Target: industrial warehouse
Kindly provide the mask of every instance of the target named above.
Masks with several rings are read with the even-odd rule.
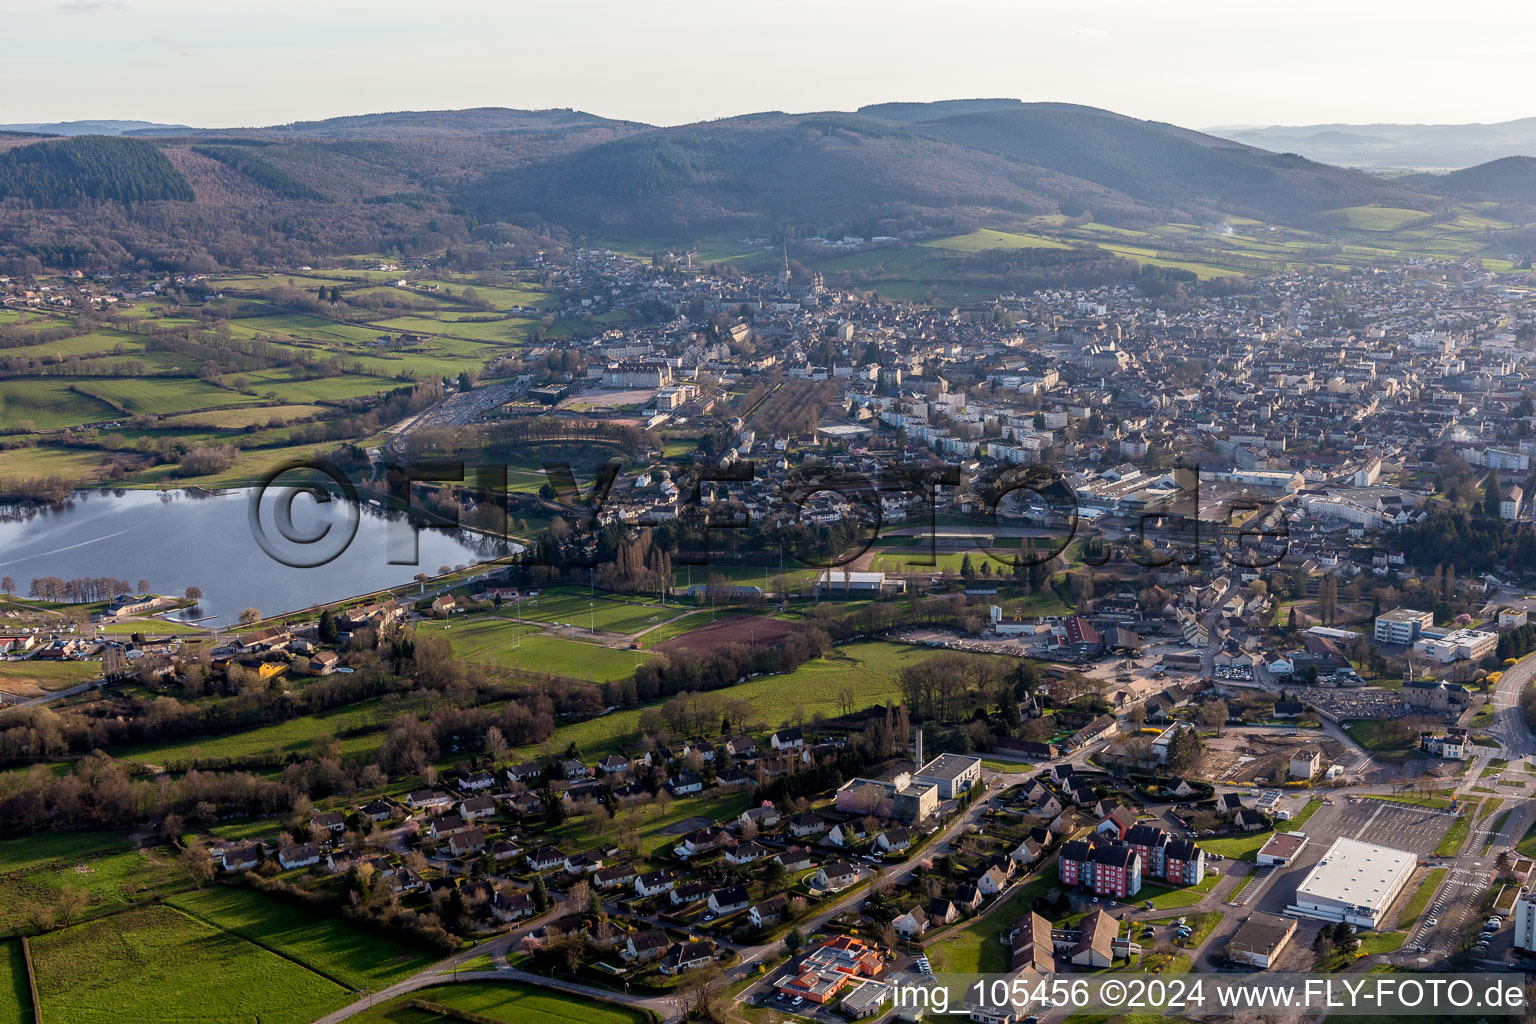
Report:
[[[1330,921],[1344,921],[1359,928],[1376,929],[1386,912],[1407,883],[1417,864],[1416,854],[1343,837],[1337,839],[1298,887],[1292,905],[1285,908],[1288,914]]]

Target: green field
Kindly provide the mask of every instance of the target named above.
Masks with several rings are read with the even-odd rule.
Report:
[[[131,844],[124,833],[107,831],[79,831],[63,833],[45,833],[17,838],[0,840],[0,869],[8,873],[25,871],[49,865],[73,864],[105,853],[126,850]]]
[[[1251,834],[1198,840],[1197,844],[1208,853],[1218,853],[1229,859],[1255,862],[1257,853],[1274,833],[1270,830]]]
[[[554,622],[567,623],[583,630],[590,628],[629,635],[650,626],[652,617],[668,618],[687,610],[673,606],[671,612],[659,604],[641,600],[625,600],[599,597],[591,598],[585,593],[576,593],[564,589],[546,591],[536,598],[523,600],[517,610],[523,618],[545,623]]]
[[[16,430],[20,424],[30,422],[37,430],[47,430],[119,418],[118,411],[106,403],[71,390],[69,382],[50,379],[15,379],[0,381],[0,430]]]
[[[101,678],[103,668],[99,662],[63,661],[42,661],[28,660],[16,662],[0,662],[0,689],[16,692],[29,690],[48,692],[64,689],[82,682]]]
[[[19,940],[0,942],[0,1020],[22,1022],[32,1020],[32,1011],[29,987],[26,976],[24,953]]]
[[[1000,942],[1000,935],[1033,906],[1034,901],[1057,885],[1055,860],[1042,867],[1040,875],[1014,888],[1002,906],[960,928],[949,937],[926,949],[935,970],[939,972],[1002,974],[1009,968],[1009,949]]]
[[[368,1010],[354,1018],[360,1024],[443,1024],[444,1018],[436,1014],[408,1008],[409,1000],[416,999],[445,1006],[512,1024],[646,1024],[648,1018],[641,1012],[614,1005],[512,983],[494,982],[462,982],[457,984],[426,988]]]
[[[418,635],[447,638],[456,655],[468,661],[499,668],[525,669],[553,673],[596,682],[606,682],[632,675],[641,660],[650,657],[649,652],[604,646],[545,634],[540,626],[517,623],[510,608],[503,608],[501,615],[457,617],[449,621],[428,621],[417,624]]]
[[[255,891],[222,886],[176,895],[167,902],[196,918],[298,962],[316,972],[352,988],[380,988],[420,971],[438,958],[424,949],[378,931],[324,915],[320,912],[283,903]]]
[[[184,761],[193,758],[234,758],[276,750],[285,751],[306,750],[316,737],[334,735],[340,730],[375,723],[375,714],[381,703],[375,699],[276,724],[227,735],[138,746],[120,752],[120,757],[160,765]],[[379,738],[371,737],[375,747]]]
[[[284,957],[202,923],[170,907],[158,906],[129,911],[38,937],[30,943],[44,1020],[64,1024],[159,1024],[170,1021],[207,1020],[210,1009],[223,1024],[304,1024],[348,1002],[348,990]]]
[[[860,708],[901,698],[897,680],[901,669],[933,656],[935,652],[926,648],[880,641],[863,641],[836,647],[828,657],[813,661],[786,675],[758,677],[736,686],[712,692],[723,700],[743,698],[749,701],[760,720],[772,728],[782,724],[799,708],[809,717],[819,711],[831,716],[837,714],[839,691],[846,688],[852,692],[855,705]],[[640,711],[632,709],[556,728],[551,742],[559,749],[574,741],[586,754],[607,753],[637,733]]]
[[[145,851],[137,850],[106,854],[86,859],[60,858],[45,864],[14,870],[0,860],[0,884],[7,897],[0,901],[0,932],[13,932],[31,927],[33,911],[55,907],[65,886],[87,893],[89,903],[81,916],[92,917],[173,892],[186,884],[174,861],[174,852],[165,847]]]
[[[1157,885],[1144,885],[1133,902],[1143,902],[1150,901],[1155,909],[1172,909],[1194,905],[1210,892],[1221,879],[1222,875],[1208,872],[1196,886],[1172,887]]]

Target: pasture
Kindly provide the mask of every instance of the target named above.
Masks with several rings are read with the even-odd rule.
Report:
[[[757,677],[739,685],[711,692],[722,700],[743,699],[749,701],[759,721],[769,727],[780,726],[802,711],[807,718],[818,712],[831,716],[839,713],[840,692],[848,690],[857,709],[901,698],[897,679],[902,669],[934,656],[931,649],[881,641],[861,641],[837,647],[825,658],[813,660],[788,674]],[[640,709],[629,709],[596,718],[557,727],[550,742],[557,749],[573,742],[587,755],[610,752],[638,734]],[[530,754],[536,748],[528,748],[521,753]]]
[[[31,942],[43,1019],[70,1024],[155,1024],[166,1021],[187,1021],[215,1006],[222,1024],[304,1024],[348,1002],[348,990],[286,958],[162,905],[134,910],[43,935]]]
[[[407,1005],[413,998],[510,1024],[646,1024],[648,1018],[641,1012],[610,1004],[513,983],[497,982],[462,982],[423,989],[372,1008],[354,1018],[360,1024],[441,1024],[443,1018],[437,1014],[411,1008]]]
[[[57,378],[18,378],[0,381],[0,429],[13,431],[28,423],[36,430],[48,430],[119,418],[119,412],[107,403],[72,390],[69,380]]]
[[[23,951],[19,940],[0,941],[0,1019],[19,1022],[31,1020],[32,1009]]]
[[[27,695],[33,695],[65,689],[74,685],[101,677],[102,667],[99,662],[26,660],[13,662],[0,662],[0,690]]]
[[[34,911],[56,905],[65,886],[84,891],[89,901],[83,916],[92,917],[107,913],[172,892],[185,884],[174,862],[174,852],[164,846],[148,850],[135,850],[104,854],[86,859],[65,859],[14,871],[0,862],[0,883],[8,897],[0,903],[0,931],[12,932],[29,927]]]
[[[315,972],[353,988],[381,988],[422,969],[438,958],[421,948],[383,932],[326,916],[321,912],[284,903],[248,889],[220,886],[176,895],[167,902],[191,916],[296,961]]]

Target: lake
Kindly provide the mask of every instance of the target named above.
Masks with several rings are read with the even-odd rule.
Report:
[[[419,573],[437,574],[444,565],[456,568],[496,557],[506,550],[495,540],[467,532],[430,529],[412,530],[403,517],[370,505],[356,505],[337,499],[322,503],[299,491],[285,520],[281,515],[283,488],[276,488],[261,496],[260,529],[270,548],[293,566],[274,559],[258,540],[250,519],[251,491],[82,491],[64,505],[11,512],[0,520],[0,575],[14,578],[19,596],[26,596],[33,578],[114,577],[135,584],[145,578],[153,592],[180,596],[191,585],[204,592],[197,610],[185,614],[209,625],[234,623],[242,610],[253,606],[268,616],[408,583]],[[313,568],[297,567],[338,551],[334,559]],[[320,543],[305,543],[326,531]],[[355,521],[355,535],[344,544]]]

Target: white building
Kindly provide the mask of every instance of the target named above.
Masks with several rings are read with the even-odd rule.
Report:
[[[1498,636],[1496,632],[1467,629],[1457,629],[1440,636],[1424,635],[1414,642],[1415,653],[1441,663],[1448,663],[1458,660],[1478,660],[1494,652],[1497,646]]]
[[[1286,908],[1286,914],[1329,921],[1344,921],[1359,928],[1374,929],[1405,886],[1417,866],[1417,854],[1342,837],[1337,839],[1298,887],[1292,904]]]
[[[1521,896],[1515,903],[1514,912],[1514,922],[1513,947],[1517,954],[1528,956],[1536,954],[1536,891]]]
[[[945,753],[931,760],[913,775],[913,782],[930,784],[937,787],[941,799],[953,799],[963,794],[980,780],[981,758]]]
[[[1420,632],[1424,629],[1433,627],[1433,613],[1407,608],[1399,608],[1383,613],[1376,617],[1374,625],[1374,637],[1377,642],[1399,644],[1409,644],[1418,639]]]

